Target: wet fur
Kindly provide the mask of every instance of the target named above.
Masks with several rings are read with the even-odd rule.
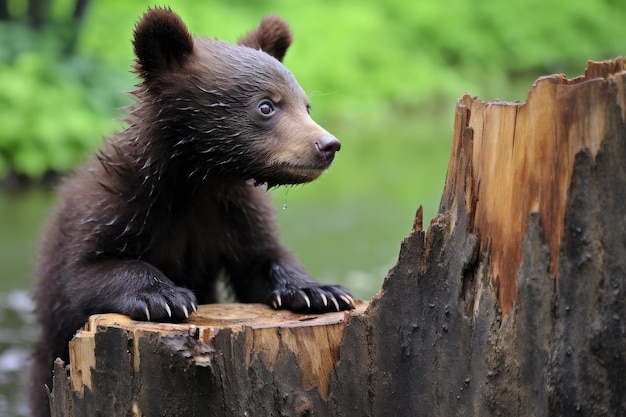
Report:
[[[353,308],[351,295],[343,286],[322,286],[314,281],[290,252],[279,243],[274,223],[273,209],[264,184],[271,186],[307,182],[317,177],[330,163],[339,143],[308,116],[306,97],[289,71],[280,63],[292,39],[288,25],[276,17],[265,18],[259,27],[241,38],[239,46],[212,39],[193,38],[177,15],[166,9],[149,9],[135,29],[134,49],[137,57],[135,70],[142,80],[134,94],[137,103],[129,108],[127,129],[109,138],[92,158],[59,188],[60,199],[42,236],[34,298],[42,335],[34,350],[34,364],[31,374],[31,400],[34,416],[49,416],[45,385],[51,389],[51,370],[55,357],[68,361],[68,341],[92,313],[118,312],[139,320],[184,321],[199,303],[218,302],[215,286],[218,275],[225,275],[238,301],[257,302],[298,311],[322,312]],[[269,98],[276,106],[275,118],[259,117],[257,103]]]

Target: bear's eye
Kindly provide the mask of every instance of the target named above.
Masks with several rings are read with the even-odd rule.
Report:
[[[260,103],[258,107],[258,111],[262,116],[267,117],[271,116],[274,112],[274,108],[273,104],[269,101],[264,101]]]

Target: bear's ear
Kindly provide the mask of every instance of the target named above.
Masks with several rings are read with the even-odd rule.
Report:
[[[137,58],[136,71],[145,79],[157,72],[170,69],[175,65],[182,65],[193,51],[193,39],[186,26],[178,15],[169,9],[159,8],[151,8],[145,13],[135,27],[133,43],[134,52]]]
[[[280,17],[272,15],[263,17],[258,27],[252,30],[239,39],[238,44],[240,45],[262,50],[282,62],[288,48],[292,42],[292,34],[289,25]]]

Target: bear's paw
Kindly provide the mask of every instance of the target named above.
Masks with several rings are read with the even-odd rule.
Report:
[[[318,285],[312,282],[310,286],[302,287],[295,286],[288,284],[281,288],[275,289],[270,296],[270,300],[269,305],[276,309],[287,309],[295,312],[306,313],[320,313],[335,312],[354,309],[355,302],[350,292],[344,287],[340,285]]]
[[[188,319],[190,314],[197,311],[197,305],[196,298],[192,291],[186,288],[178,286],[165,277],[154,277],[152,282],[149,284],[123,294],[117,301],[118,306],[115,311],[129,316],[134,320],[145,321],[168,322],[179,322]]]

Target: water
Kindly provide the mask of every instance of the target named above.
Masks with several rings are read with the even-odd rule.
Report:
[[[37,237],[49,208],[53,203],[52,193],[40,190],[15,193],[0,192],[0,416],[28,416],[23,389],[28,367],[30,348],[37,335],[37,330],[33,324],[32,305],[28,292],[32,285],[31,274]]]
[[[285,187],[285,192],[284,199],[282,207],[283,210],[286,210],[288,206],[287,203],[288,194],[289,190],[289,187]]]
[[[28,415],[23,389],[28,368],[30,348],[37,335],[31,315],[32,307],[31,301],[26,290],[14,290],[7,293],[0,293],[0,346],[0,416],[24,416]]]

